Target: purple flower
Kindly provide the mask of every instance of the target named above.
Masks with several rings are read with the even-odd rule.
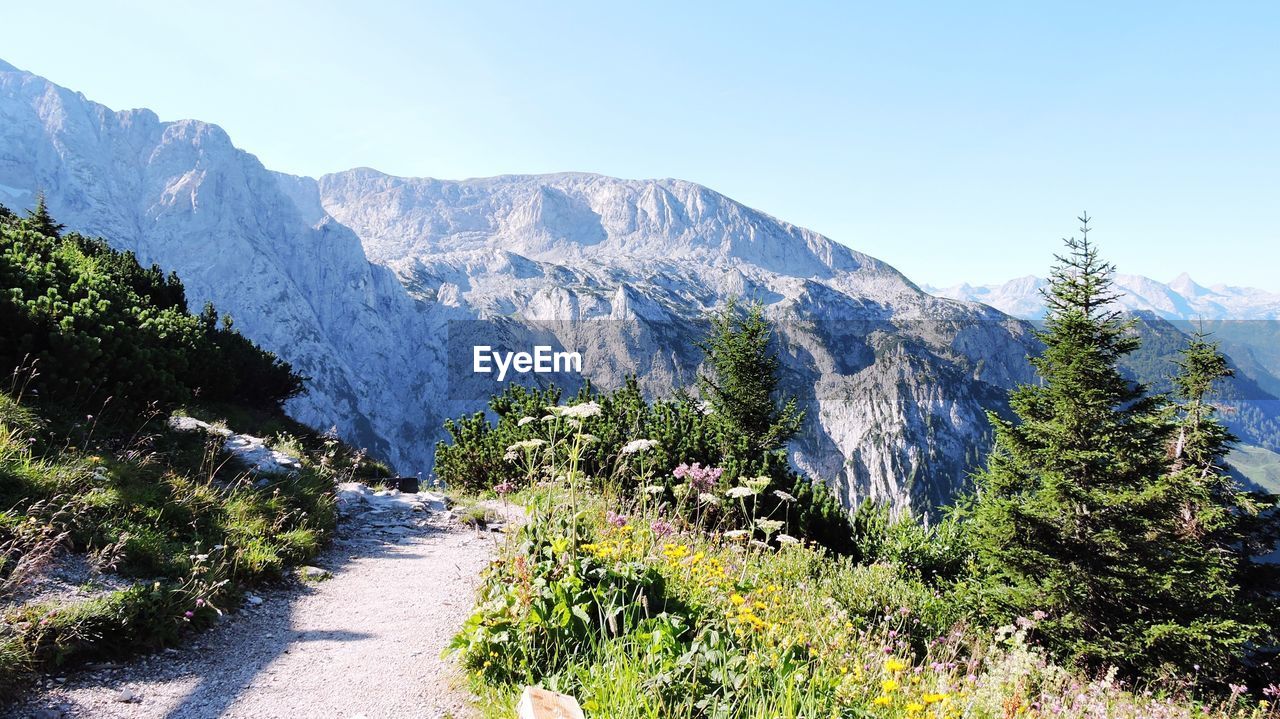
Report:
[[[656,537],[660,538],[671,534],[675,531],[675,527],[670,523],[662,519],[655,519],[650,523],[650,528]]]
[[[513,484],[507,480],[494,486],[494,491],[500,496],[504,496],[512,492],[515,488]]]
[[[723,474],[723,468],[715,467],[704,467],[696,462],[691,465],[683,463],[673,470],[673,474],[676,479],[686,479],[693,490],[700,493],[712,491]]]
[[[195,603],[197,608],[203,608],[206,604],[206,600],[202,598],[198,598]]]
[[[619,514],[612,511],[607,511],[607,522],[614,527],[622,527],[626,525],[629,519],[628,515]]]
[[[193,611],[187,611],[185,612],[184,613],[184,617],[188,620],[192,619],[195,615]]]

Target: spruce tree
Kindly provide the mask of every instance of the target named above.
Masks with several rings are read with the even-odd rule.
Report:
[[[983,609],[999,621],[1044,614],[1036,632],[1047,645],[1066,658],[1096,669],[1112,665],[1135,675],[1171,669],[1190,673],[1195,665],[1221,672],[1240,655],[1257,627],[1232,611],[1234,564],[1195,527],[1220,527],[1225,509],[1204,486],[1187,482],[1192,453],[1198,463],[1219,450],[1184,442],[1184,465],[1173,465],[1179,422],[1164,398],[1152,396],[1122,374],[1119,361],[1139,346],[1131,324],[1113,307],[1112,266],[1100,259],[1084,216],[1081,237],[1068,239],[1045,291],[1048,314],[1038,336],[1045,348],[1032,362],[1041,382],[1016,388],[1010,398],[1016,421],[991,415],[996,442],[985,469],[977,477],[978,494],[970,512],[978,597]],[[1195,442],[1204,440],[1208,425],[1201,420]]]
[[[1178,428],[1170,449],[1169,492],[1175,515],[1174,527],[1189,554],[1181,559],[1186,571],[1199,573],[1202,578],[1182,588],[1190,594],[1184,603],[1186,615],[1180,626],[1167,628],[1171,638],[1182,632],[1212,630],[1219,640],[1208,648],[1196,646],[1195,636],[1179,643],[1193,654],[1184,659],[1226,676],[1253,647],[1276,644],[1280,627],[1280,601],[1275,593],[1280,587],[1278,567],[1258,561],[1275,550],[1280,533],[1280,516],[1275,495],[1245,491],[1230,473],[1226,458],[1237,438],[1221,423],[1211,399],[1215,384],[1235,374],[1218,345],[1201,332],[1194,333],[1179,357],[1173,383],[1179,402],[1174,408]]]
[[[779,449],[798,432],[804,416],[794,401],[780,402],[778,396],[780,362],[770,347],[772,332],[761,303],[752,303],[744,314],[738,312],[736,300],[730,299],[723,310],[713,315],[711,333],[701,344],[710,372],[700,375],[699,384],[703,397],[708,403],[721,435],[725,454],[755,461],[766,453]]]
[[[55,221],[48,210],[44,193],[40,192],[37,196],[37,202],[35,208],[29,211],[25,220],[29,227],[40,234],[52,238],[60,238],[65,226]]]

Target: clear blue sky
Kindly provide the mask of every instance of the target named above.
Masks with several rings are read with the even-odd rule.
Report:
[[[397,174],[449,178],[575,170],[629,177],[676,177],[692,180],[888,261],[920,283],[989,282],[1046,270],[1060,237],[1073,231],[1081,208],[1096,216],[1097,240],[1121,270],[1168,280],[1186,269],[1201,282],[1280,287],[1280,3],[878,2],[786,3],[420,2],[63,2],[53,11],[40,3],[7,4],[0,57],[116,108],[149,106],[165,119],[193,117],[217,123],[271,168],[311,176],[362,165]]]

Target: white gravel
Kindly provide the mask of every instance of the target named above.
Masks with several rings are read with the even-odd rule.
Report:
[[[319,583],[296,583],[254,595],[210,632],[191,637],[184,646],[118,666],[92,667],[51,679],[26,702],[0,711],[2,717],[58,717],[199,719],[219,717],[255,719],[321,717],[380,719],[466,717],[476,714],[458,669],[439,655],[470,610],[479,575],[504,535],[460,526],[435,502],[343,502],[348,514],[332,547],[314,563],[334,576]]]

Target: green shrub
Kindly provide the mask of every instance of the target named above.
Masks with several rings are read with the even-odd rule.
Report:
[[[0,219],[0,288],[0,327],[5,327],[5,342],[0,345],[0,368],[12,380],[10,390],[26,396],[38,395],[42,401],[59,400],[95,408],[109,400],[110,407],[132,410],[153,402],[172,404],[198,396],[273,408],[302,391],[302,381],[288,365],[232,330],[228,317],[219,325],[217,311],[209,305],[200,317],[188,314],[183,286],[175,275],[141,267],[132,253],[113,250],[101,239],[61,233],[41,204],[29,217]]]

